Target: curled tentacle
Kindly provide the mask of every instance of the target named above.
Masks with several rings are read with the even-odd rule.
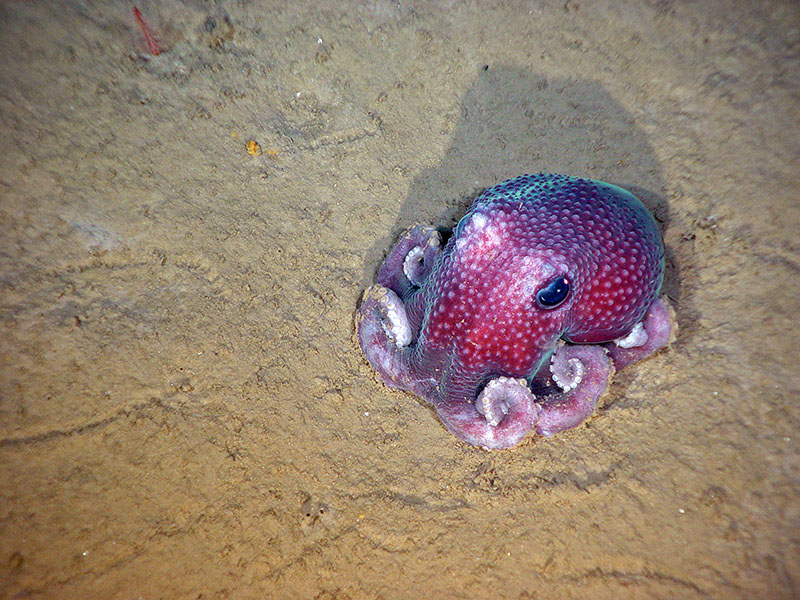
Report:
[[[651,306],[642,321],[636,325],[629,335],[605,345],[614,362],[615,368],[619,370],[652,354],[673,341],[677,333],[677,327],[674,310],[664,298],[658,298]]]
[[[404,305],[394,291],[378,285],[369,288],[365,291],[359,311],[357,324],[359,343],[370,364],[377,370],[385,384],[393,388],[401,387],[407,388],[412,375],[407,348],[411,341],[411,332]]]
[[[500,377],[490,381],[480,393],[475,403],[464,401],[443,401],[436,403],[436,409],[441,419],[448,429],[465,442],[488,449],[499,449],[511,447],[520,442],[536,423],[539,416],[540,409],[524,380],[505,377]]]
[[[547,436],[576,426],[590,416],[594,410],[598,399],[607,387],[610,378],[614,372],[614,366],[602,347],[593,346],[565,345],[559,347],[552,356],[550,368],[552,379],[562,391],[546,398],[541,401],[541,413],[536,429],[538,434]]]
[[[435,258],[441,251],[441,240],[439,232],[433,227],[418,225],[406,231],[388,255],[378,272],[377,283],[393,291],[400,297],[404,297],[415,288],[420,287],[429,274]]]

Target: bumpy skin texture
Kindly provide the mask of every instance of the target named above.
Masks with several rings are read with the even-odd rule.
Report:
[[[591,414],[615,370],[650,355],[668,343],[674,334],[674,315],[664,300],[658,298],[664,270],[664,249],[656,224],[641,202],[624,189],[598,181],[548,174],[518,176],[489,189],[476,199],[442,248],[439,230],[417,225],[404,234],[380,267],[376,285],[366,290],[358,316],[358,335],[363,352],[388,386],[411,391],[432,403],[446,427],[466,442],[488,448],[507,448],[517,443],[531,430],[546,436],[577,425]]]

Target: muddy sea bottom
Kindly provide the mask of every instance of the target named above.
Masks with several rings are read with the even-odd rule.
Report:
[[[800,289],[800,163],[796,5],[786,2],[419,3],[138,3],[150,42],[129,5],[9,2],[0,5],[0,507],[0,598],[252,598],[365,599],[438,598],[792,598],[800,594],[800,381],[796,367]],[[488,452],[459,443],[417,397],[382,386],[358,349],[353,326],[359,299],[401,231],[416,223],[450,227],[480,191],[514,175],[543,171],[590,177],[631,189],[654,213],[667,247],[666,291],[677,310],[679,336],[671,347],[617,375],[591,420],[552,438],[530,438],[513,450]]]

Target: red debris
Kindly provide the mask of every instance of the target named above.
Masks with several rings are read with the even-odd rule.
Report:
[[[134,5],[133,10],[133,14],[144,36],[146,44],[151,54],[158,56],[161,52],[157,43],[141,13],[138,7]]]

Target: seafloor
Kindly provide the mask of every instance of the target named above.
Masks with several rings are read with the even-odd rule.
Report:
[[[2,2],[0,13],[0,598],[206,599],[597,598],[791,598],[800,595],[800,354],[800,11],[796,2],[355,2],[141,2],[161,53],[153,56],[127,2]],[[511,176],[540,170],[607,180],[635,191],[656,214],[669,251],[665,289],[677,308],[681,334],[672,348],[618,375],[594,417],[584,427],[491,454],[460,443],[416,397],[381,386],[356,346],[353,319],[360,295],[400,230],[416,222],[450,225],[480,190]]]

